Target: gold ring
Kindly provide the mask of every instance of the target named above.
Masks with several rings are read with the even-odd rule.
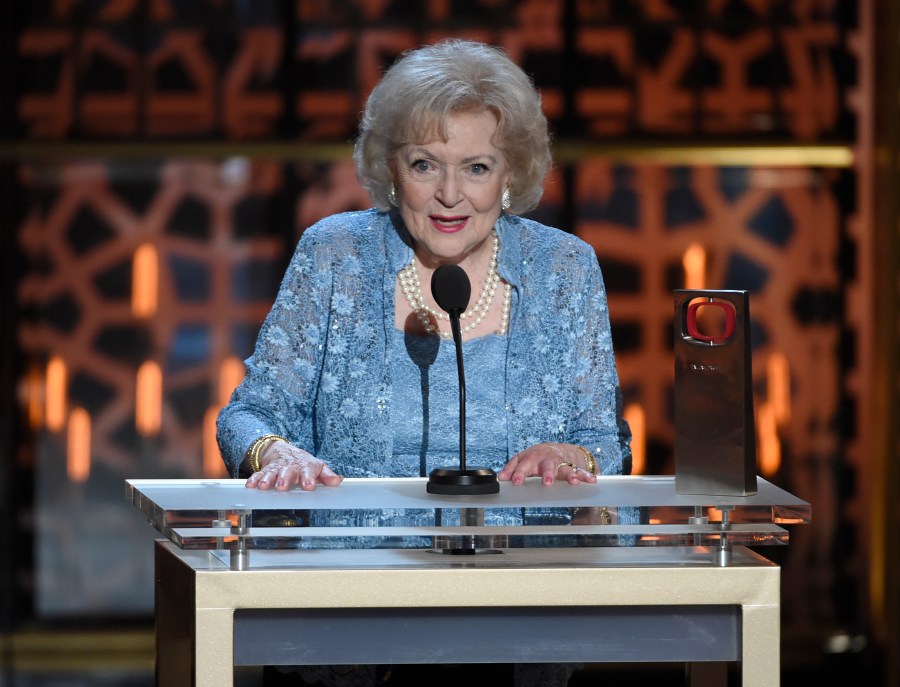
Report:
[[[564,461],[559,463],[556,469],[557,476],[560,468],[566,466],[570,468],[575,472],[578,470],[578,466],[572,462],[568,461]]]

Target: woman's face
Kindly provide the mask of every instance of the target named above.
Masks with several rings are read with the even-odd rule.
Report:
[[[431,267],[450,262],[463,263],[489,245],[486,241],[501,211],[501,196],[509,181],[504,155],[491,143],[498,124],[491,112],[453,114],[448,121],[448,139],[407,146],[399,151],[396,161],[397,199],[399,210],[414,241],[416,254],[423,263]]]

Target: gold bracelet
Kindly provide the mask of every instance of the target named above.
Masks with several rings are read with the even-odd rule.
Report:
[[[273,434],[265,434],[255,439],[251,444],[247,451],[248,464],[252,473],[260,472],[261,468],[259,461],[260,454],[263,448],[274,441],[280,440],[290,444],[289,440],[282,436]]]
[[[574,445],[583,452],[586,460],[586,470],[591,474],[596,476],[597,472],[597,465],[596,461],[592,452],[586,448],[580,445]]]

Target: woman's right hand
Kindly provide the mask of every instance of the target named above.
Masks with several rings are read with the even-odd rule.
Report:
[[[318,483],[328,486],[339,486],[344,478],[333,472],[325,463],[308,452],[281,440],[277,440],[268,444],[259,455],[260,470],[249,477],[245,487],[263,490],[275,489],[282,492],[299,486],[301,490],[313,491]]]

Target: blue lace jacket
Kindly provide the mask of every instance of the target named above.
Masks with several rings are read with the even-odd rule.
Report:
[[[408,235],[396,214],[369,210],[333,215],[318,222],[303,233],[270,313],[262,326],[245,378],[218,417],[218,441],[224,459],[235,478],[250,442],[262,433],[280,434],[327,462],[334,471],[347,477],[401,477],[392,460],[392,364],[396,351],[394,300],[397,273],[413,258]],[[517,216],[503,214],[495,225],[500,239],[499,273],[514,288],[505,379],[506,428],[509,456],[538,442],[574,442],[592,449],[602,474],[630,472],[630,432],[621,415],[621,400],[612,347],[606,295],[594,249],[573,235]]]

